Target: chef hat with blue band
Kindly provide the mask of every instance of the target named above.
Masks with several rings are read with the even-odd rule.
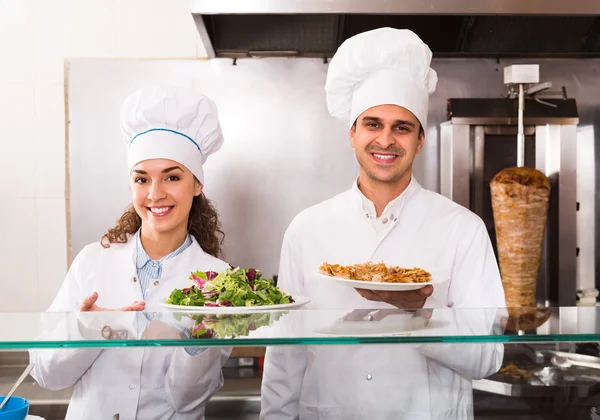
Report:
[[[150,87],[141,89],[126,98],[121,109],[121,128],[128,147],[128,166],[129,172],[140,162],[152,159],[168,159],[180,163],[193,173],[200,182],[204,183],[203,165],[209,155],[219,150],[224,141],[218,118],[218,111],[214,101],[190,88],[170,87]]]
[[[429,95],[434,92],[437,82],[437,74],[430,66],[432,54],[428,46],[412,31],[389,28],[381,28],[359,34],[348,39],[341,45],[330,62],[325,86],[328,109],[331,115],[341,120],[350,127],[363,112],[375,106],[390,104],[402,106],[413,113],[425,130],[427,122]]]

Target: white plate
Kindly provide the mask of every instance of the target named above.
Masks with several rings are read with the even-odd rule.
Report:
[[[302,296],[293,296],[295,303],[258,306],[247,306],[217,307],[193,306],[187,306],[167,304],[165,299],[160,299],[158,304],[167,309],[182,312],[207,313],[235,314],[236,313],[248,313],[278,310],[284,310],[301,307],[310,302],[309,298]]]
[[[345,286],[360,289],[383,291],[407,291],[419,289],[431,284],[435,288],[436,285],[449,280],[449,279],[442,276],[436,275],[432,272],[432,282],[418,283],[399,283],[377,282],[372,282],[356,280],[351,280],[343,278],[331,276],[320,271],[319,270],[316,274],[321,277],[326,279],[335,281]]]
[[[392,315],[385,318],[380,321],[347,321],[339,320],[329,325],[318,328],[312,331],[317,334],[332,336],[357,337],[400,336],[409,336],[416,332],[420,333],[449,326],[449,322],[437,320],[430,320],[427,324],[424,318],[418,317],[413,318],[409,316],[396,316]]]

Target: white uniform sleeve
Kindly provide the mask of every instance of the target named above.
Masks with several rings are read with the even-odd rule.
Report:
[[[199,355],[189,355],[184,348],[179,348],[174,351],[165,378],[165,388],[168,401],[175,411],[181,413],[195,410],[198,406],[207,401],[222,387],[223,383],[222,367],[231,354],[231,348],[209,347]]]
[[[76,349],[30,349],[30,362],[36,363],[30,375],[43,387],[52,390],[59,390],[73,386],[80,377],[86,372],[101,353],[102,349],[80,348]],[[80,291],[79,283],[80,266],[82,258],[81,252],[73,263],[56,297],[47,312],[42,314],[41,331],[39,341],[70,340],[84,339],[81,335],[81,325],[77,317],[72,313],[78,311],[79,302],[83,297]]]
[[[262,383],[260,420],[291,420],[299,418],[299,404],[303,381],[307,367],[305,346],[275,346],[267,348],[266,352]],[[303,280],[301,276],[302,271],[296,262],[299,255],[294,252],[292,236],[290,229],[287,230],[283,241],[278,279],[278,287],[290,295],[303,295]],[[288,324],[289,319],[284,316],[273,328],[280,336],[297,329]]]
[[[457,326],[460,335],[486,335],[494,333],[493,329],[498,320],[496,308],[506,307],[504,292],[498,267],[490,240],[483,222],[479,220],[477,227],[469,234],[462,237],[458,245],[456,258],[452,275],[452,282],[448,295],[448,303],[452,302],[452,307],[457,309],[453,316],[452,322]],[[421,353],[442,363],[469,379],[482,379],[494,373],[501,367],[504,353],[503,343],[490,343],[474,344],[465,344],[424,345],[419,347]],[[481,309],[470,311],[460,311],[466,308]]]
[[[462,237],[458,245],[455,262],[451,277],[452,281],[449,292],[448,301],[453,303],[453,308],[502,308],[506,306],[504,291],[498,266],[488,234],[483,222],[479,219],[479,223],[472,233]]]
[[[471,380],[482,379],[498,371],[502,364],[504,353],[503,343],[445,343],[443,344],[424,344],[417,347],[422,354],[457,372],[463,377]],[[444,314],[451,317],[451,325],[448,330],[443,332],[444,335],[477,336],[491,335],[500,318],[496,310],[490,309],[475,309],[464,312],[459,311]]]

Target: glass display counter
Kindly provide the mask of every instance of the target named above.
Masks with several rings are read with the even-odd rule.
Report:
[[[559,308],[505,309],[461,309],[457,308],[406,310],[326,310],[298,309],[282,311],[216,313],[202,313],[190,311],[135,312],[39,313],[0,313],[0,360],[4,377],[2,393],[10,387],[7,372],[17,378],[28,359],[28,351],[69,351],[73,349],[120,349],[124,356],[133,351],[157,352],[179,347],[190,353],[219,347],[232,352],[232,357],[225,365],[224,390],[232,383],[243,381],[243,376],[236,373],[243,369],[252,372],[246,377],[253,380],[252,390],[230,390],[215,396],[207,408],[207,413],[218,404],[229,409],[241,401],[253,403],[254,414],[240,418],[258,418],[264,349],[269,347],[326,348],[334,357],[338,349],[364,351],[372,348],[391,349],[399,355],[416,351],[453,370],[455,365],[483,365],[488,362],[494,366],[487,376],[471,380],[474,397],[475,418],[500,418],[504,415],[514,418],[594,418],[596,407],[600,407],[600,353],[597,345],[600,341],[600,309],[596,307],[563,307]],[[70,390],[44,391],[45,395],[37,400],[49,404],[67,404],[70,397]],[[21,355],[20,362],[7,366],[5,361],[15,354]],[[485,360],[492,353],[502,362]],[[35,383],[21,393],[34,393]],[[36,399],[27,394],[32,400],[33,409]]]

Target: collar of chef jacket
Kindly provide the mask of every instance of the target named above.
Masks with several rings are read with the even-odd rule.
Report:
[[[141,233],[141,229],[139,229],[134,236],[135,244],[135,257],[136,265],[138,273],[138,277],[140,277],[140,281],[142,281],[143,274],[141,273],[142,269],[143,269],[147,266],[148,262],[161,263],[165,260],[173,258],[177,256],[187,249],[192,243],[191,235],[189,234],[187,235],[185,240],[181,246],[177,249],[169,254],[157,260],[152,260],[143,247],[142,242],[140,237]],[[160,276],[155,276],[154,279],[160,279]]]
[[[358,178],[354,181],[352,188],[352,192],[359,200],[361,207],[366,218],[371,220],[372,225],[377,232],[383,231],[392,226],[399,216],[403,206],[407,199],[411,196],[413,191],[419,186],[417,182],[412,175],[411,177],[411,181],[405,190],[397,197],[386,205],[386,206],[380,217],[377,217],[376,209],[373,202],[368,199],[359,189]]]

